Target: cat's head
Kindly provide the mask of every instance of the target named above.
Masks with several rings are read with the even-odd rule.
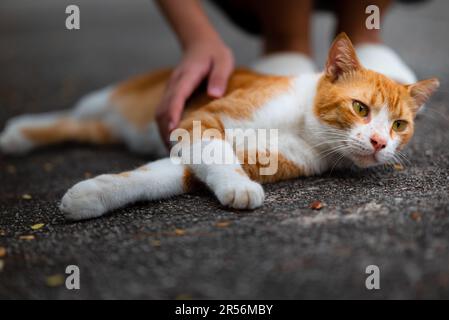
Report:
[[[314,111],[324,128],[323,132],[330,145],[338,153],[353,161],[358,167],[368,167],[391,162],[395,159],[397,153],[410,139],[414,132],[414,121],[416,114],[425,102],[439,86],[439,81],[434,78],[407,85],[396,82],[381,74],[364,68],[360,63],[351,42],[343,32],[335,40],[331,47],[323,75],[318,86],[314,107]]]

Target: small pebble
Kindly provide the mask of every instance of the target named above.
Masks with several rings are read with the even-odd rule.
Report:
[[[84,174],[84,178],[88,179],[92,177],[92,173],[88,172],[85,172]]]
[[[156,247],[160,247],[161,245],[161,241],[159,240],[152,240],[151,243],[152,246]]]
[[[186,234],[186,231],[182,229],[175,229],[175,234],[178,236],[182,236]]]
[[[317,200],[315,201],[310,204],[310,208],[314,210],[319,210],[323,208],[324,206],[324,205],[321,201]]]
[[[231,222],[229,221],[219,221],[221,222],[217,222],[215,225],[216,227],[221,228],[226,228],[230,226]]]
[[[418,222],[421,221],[422,217],[421,213],[417,212],[413,212],[410,214],[410,218],[413,220]]]
[[[8,165],[7,167],[6,165],[6,169],[7,173],[11,174],[15,174],[17,172],[16,167],[12,165]]]

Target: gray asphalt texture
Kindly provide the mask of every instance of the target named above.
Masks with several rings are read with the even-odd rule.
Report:
[[[396,6],[382,24],[386,43],[394,47],[421,77],[438,76],[443,85],[428,105],[425,114],[417,120],[417,133],[406,151],[409,161],[403,171],[392,168],[354,172],[339,172],[265,186],[267,198],[263,208],[250,212],[231,211],[221,207],[209,192],[205,190],[164,201],[136,204],[95,220],[67,224],[58,209],[58,202],[68,188],[87,176],[133,168],[151,159],[133,154],[120,147],[101,147],[69,145],[41,150],[20,158],[0,157],[0,247],[7,248],[0,274],[0,298],[73,299],[95,298],[108,299],[268,298],[273,299],[324,298],[388,299],[405,298],[449,298],[449,107],[448,11],[449,1],[437,0],[421,6]],[[82,94],[144,71],[176,63],[180,56],[179,48],[172,34],[150,1],[87,0],[31,1],[1,0],[0,5],[0,127],[11,117],[19,114],[69,108]],[[245,65],[259,54],[259,40],[240,32],[208,5],[207,10],[226,41],[234,50],[239,64]],[[318,63],[322,63],[332,36],[333,18],[328,14],[318,14],[314,21],[314,45]],[[63,275],[67,265],[78,265],[81,271],[81,290],[70,291],[48,280],[50,276]],[[65,30],[65,6],[78,3],[81,10],[81,31]],[[380,290],[367,290],[365,268],[372,264],[380,267]],[[321,211],[310,210],[309,204],[317,199],[326,204]],[[20,240],[20,235],[35,235],[35,240]],[[32,230],[31,225],[45,223],[41,230]]]

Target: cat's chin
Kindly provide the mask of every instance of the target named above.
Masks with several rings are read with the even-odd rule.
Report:
[[[367,168],[379,165],[380,163],[375,154],[365,155],[359,155],[353,154],[352,156],[351,154],[351,159],[354,163],[356,165],[361,168]]]

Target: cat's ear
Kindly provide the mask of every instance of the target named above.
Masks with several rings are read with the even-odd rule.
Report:
[[[327,61],[325,67],[325,75],[333,81],[337,80],[342,74],[360,69],[361,65],[358,59],[354,48],[349,38],[346,33],[342,32],[336,38],[332,44],[329,52]]]
[[[423,80],[410,85],[405,85],[410,95],[415,101],[415,112],[417,112],[424,104],[437,89],[440,84],[439,80],[436,78],[430,78],[432,79]]]

